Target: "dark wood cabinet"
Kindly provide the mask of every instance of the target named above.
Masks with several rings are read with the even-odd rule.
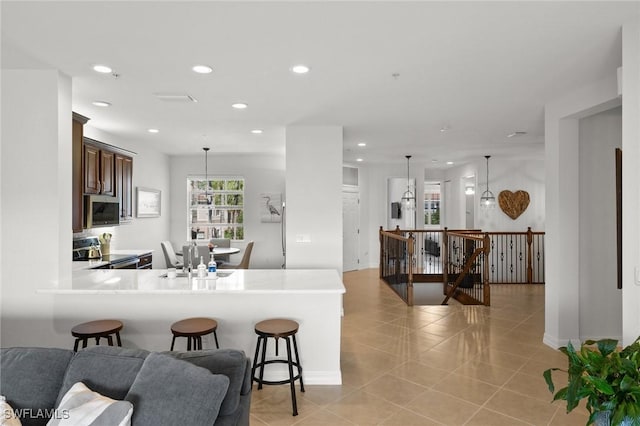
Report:
[[[121,214],[121,220],[130,220],[133,216],[133,187],[132,183],[133,161],[131,157],[120,154],[115,154],[115,192],[120,204]]]
[[[116,197],[120,204],[120,211],[121,221],[131,220],[133,216],[133,158],[134,152],[101,142],[84,136],[84,124],[90,119],[74,112],[72,126],[72,228],[74,233],[82,232],[84,227],[84,196],[94,194]]]
[[[115,153],[96,144],[90,139],[85,137],[83,145],[84,177],[84,194],[100,194],[110,196],[115,196]]]
[[[82,232],[83,228],[84,212],[83,193],[83,181],[83,126],[90,119],[74,112],[72,124],[72,231],[75,233]]]
[[[150,253],[145,255],[139,256],[139,262],[137,266],[137,269],[152,269],[152,254]]]

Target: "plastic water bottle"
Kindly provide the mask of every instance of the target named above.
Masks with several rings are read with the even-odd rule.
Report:
[[[208,264],[208,278],[217,278],[217,264],[214,259],[214,253],[210,253],[210,260]]]
[[[203,262],[203,258],[201,255],[200,259],[200,263],[197,268],[197,274],[198,278],[205,278],[207,275],[207,268],[205,264]]]

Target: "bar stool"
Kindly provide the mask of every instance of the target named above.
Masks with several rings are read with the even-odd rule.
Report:
[[[192,350],[192,340],[193,342],[193,350],[202,350],[202,336],[212,333],[214,334],[216,348],[219,349],[217,334],[217,320],[209,318],[196,317],[198,318],[190,318],[179,321],[172,324],[171,329],[173,336],[171,345],[171,349],[173,352],[176,337],[187,337],[187,351]]]
[[[252,380],[258,383],[258,389],[262,389],[263,384],[267,385],[290,384],[292,405],[293,409],[293,417],[298,415],[296,398],[294,385],[296,380],[300,381],[300,391],[305,393],[302,375],[302,370],[295,336],[298,330],[299,325],[296,321],[278,318],[276,319],[269,319],[259,322],[255,326],[255,333],[258,335],[255,354],[252,369]],[[289,375],[288,379],[277,381],[269,381],[263,379],[265,365],[275,363],[284,363],[288,365]],[[275,338],[275,355],[278,356],[278,338],[284,338],[286,342],[287,352],[287,359],[277,359],[265,360],[266,354],[267,342],[268,338]],[[295,362],[292,358],[291,347],[291,341],[293,341],[293,345],[295,357]],[[258,362],[261,345],[262,347],[261,361]],[[293,369],[294,365],[297,369],[297,375],[294,376]],[[260,368],[259,377],[256,377],[256,370]]]
[[[100,338],[106,338],[109,346],[113,346],[113,342],[112,335],[115,334],[117,343],[117,346],[122,346],[121,340],[119,332],[123,327],[123,323],[118,320],[97,320],[80,324],[73,327],[71,331],[72,336],[76,338],[74,345],[74,352],[77,352],[80,341],[83,343],[82,349],[87,347],[88,338],[96,338],[96,345],[99,345]]]

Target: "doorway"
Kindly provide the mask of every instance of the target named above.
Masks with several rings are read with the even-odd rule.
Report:
[[[359,190],[356,188],[343,188],[343,272],[357,270],[359,269],[359,229],[360,225],[359,196]]]

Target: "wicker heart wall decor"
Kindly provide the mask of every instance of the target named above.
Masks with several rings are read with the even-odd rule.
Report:
[[[498,199],[501,210],[513,220],[517,219],[527,208],[530,202],[530,198],[529,193],[523,190],[512,192],[508,190],[504,190],[499,193]]]

